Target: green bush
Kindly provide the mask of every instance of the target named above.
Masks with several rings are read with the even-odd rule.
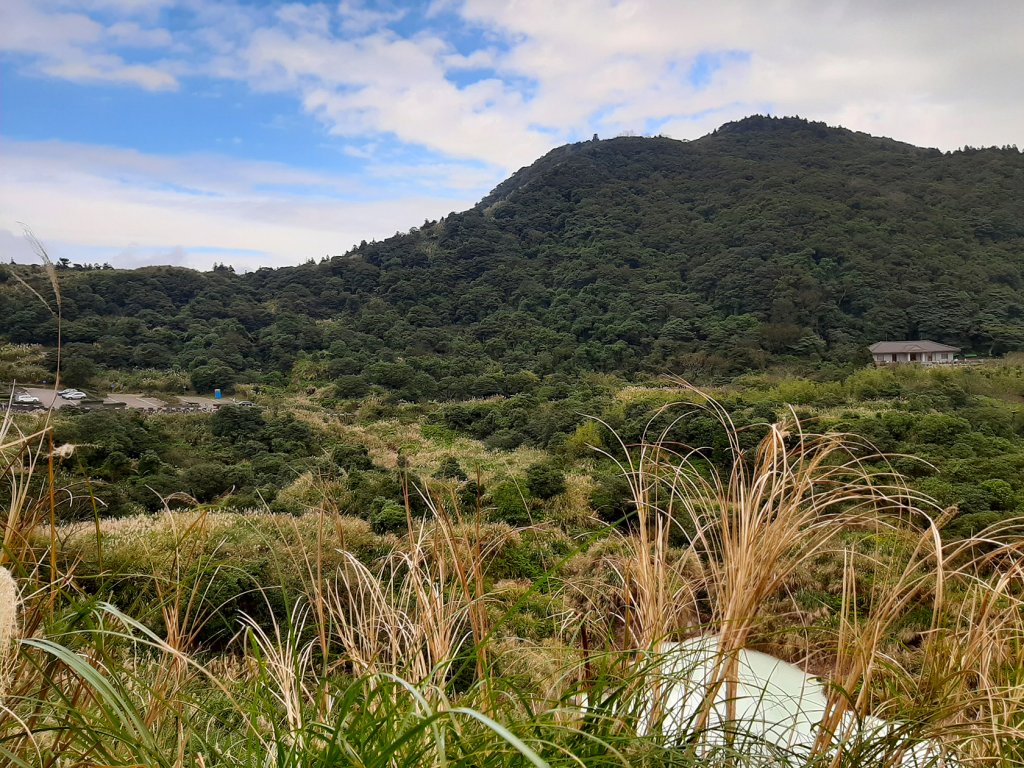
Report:
[[[542,462],[530,466],[526,472],[526,486],[530,494],[540,499],[546,500],[565,492],[566,486],[565,473],[563,469],[550,462]]]
[[[372,531],[377,534],[394,533],[406,531],[409,523],[406,508],[394,501],[378,497],[372,502],[369,518]]]
[[[951,445],[959,439],[962,435],[971,431],[971,424],[965,419],[948,414],[934,413],[928,413],[917,417],[913,422],[910,429],[910,435],[915,442],[940,445]]]
[[[218,360],[214,360],[207,364],[198,366],[191,371],[190,376],[192,386],[198,392],[203,394],[212,395],[215,389],[220,389],[225,393],[232,392],[237,381],[236,373],[230,366]]]
[[[490,493],[490,502],[494,509],[494,518],[499,521],[507,523],[513,526],[518,526],[530,524],[531,520],[529,505],[520,486],[512,481],[504,481],[496,486]]]
[[[453,479],[461,481],[466,481],[468,477],[458,460],[453,456],[450,455],[443,458],[438,468],[434,473],[434,477],[445,479]]]
[[[628,480],[620,473],[608,473],[595,476],[595,483],[590,496],[590,506],[604,522],[614,523],[625,520],[635,511],[635,505],[632,501],[632,495]]]

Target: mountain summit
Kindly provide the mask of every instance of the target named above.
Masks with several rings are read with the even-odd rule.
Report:
[[[471,209],[316,264],[239,275],[162,269],[65,272],[66,335],[100,365],[124,364],[109,351],[151,342],[165,349],[160,362],[190,367],[215,361],[235,370],[288,368],[299,356],[322,352],[332,375],[389,386],[417,377],[423,390],[440,396],[487,392],[465,382],[523,371],[743,370],[780,358],[811,362],[864,360],[867,343],[894,338],[927,338],[987,353],[1024,348],[1024,156],[1014,148],[940,152],[794,118],[753,117],[731,123],[696,141],[630,137],[588,141],[557,148],[511,176]],[[48,319],[7,282],[0,292],[0,315],[14,319],[3,330],[13,341],[47,341]]]

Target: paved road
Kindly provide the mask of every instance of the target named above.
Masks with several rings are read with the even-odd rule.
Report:
[[[143,410],[174,408],[213,410],[216,406],[234,404],[234,399],[214,400],[214,398],[199,396],[185,396],[176,398],[180,403],[170,404],[157,398],[139,394],[126,394],[118,393],[106,395],[102,401],[104,405],[113,405],[122,404],[127,408]],[[35,396],[41,401],[37,408],[48,409],[52,407],[56,409],[68,407],[95,406],[97,393],[90,393],[90,401],[64,400],[50,388],[17,386],[15,395],[25,393]]]
[[[24,387],[18,386],[16,394],[26,393],[37,397],[41,402],[41,407],[48,410],[50,407],[59,408],[71,405],[77,405],[75,401],[64,400],[58,396],[53,390],[48,388],[28,387]]]
[[[89,401],[75,400],[67,400],[59,396],[52,389],[37,387],[24,387],[18,386],[16,394],[26,393],[37,397],[40,401],[39,407],[45,409],[52,407],[56,409],[71,407],[92,406],[96,405],[96,394],[87,392],[91,396]],[[106,405],[122,404],[129,408],[138,409],[158,409],[167,407],[166,403],[159,399],[139,394],[118,394],[107,395],[102,402]]]
[[[211,397],[195,396],[180,396],[178,399],[186,406],[198,407],[204,409],[211,410],[218,406],[232,403],[234,401],[225,399],[218,400]]]
[[[111,404],[122,403],[130,408],[141,409],[161,408],[168,407],[166,403],[159,399],[142,395],[128,394],[110,394],[104,400],[104,404]]]

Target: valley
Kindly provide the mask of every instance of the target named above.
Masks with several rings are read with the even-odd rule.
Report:
[[[13,385],[0,430],[4,509],[1,565],[18,584],[18,646],[0,677],[16,717],[0,718],[0,755],[13,765],[140,765],[241,768],[352,765],[761,765],[1015,765],[1024,757],[1020,657],[1024,616],[1024,160],[1015,148],[943,153],[794,118],[749,117],[692,142],[634,136],[564,145],[514,174],[470,209],[305,265],[243,272],[150,266],[129,271],[65,264],[0,265],[0,382],[60,382],[46,387]],[[930,340],[940,359],[872,362],[870,344]],[[785,679],[799,683],[771,712],[789,725],[766,722],[754,689]],[[741,718],[725,694],[742,684]]]

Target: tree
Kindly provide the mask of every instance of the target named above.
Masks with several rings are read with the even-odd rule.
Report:
[[[519,486],[511,481],[505,481],[495,486],[490,495],[490,499],[494,509],[494,514],[496,519],[514,526],[526,525],[532,522],[528,503],[525,499]]]
[[[220,389],[224,392],[232,392],[236,381],[236,374],[232,369],[220,360],[214,359],[208,363],[197,367],[191,371],[190,378],[194,389],[198,392],[211,395],[215,389]]]
[[[375,533],[380,534],[397,532],[407,528],[408,520],[406,509],[395,501],[377,497],[372,503],[369,518],[370,525]]]
[[[566,491],[565,473],[553,463],[541,462],[528,467],[526,474],[526,485],[531,495],[541,499],[549,499]]]
[[[87,386],[95,375],[97,371],[97,366],[92,360],[82,357],[76,356],[69,359],[61,361],[61,380],[63,384],[76,387]]]
[[[437,478],[453,479],[461,481],[465,481],[469,478],[466,473],[458,461],[454,456],[445,456],[442,460],[437,470],[433,476]]]
[[[224,406],[217,410],[210,419],[211,431],[216,436],[226,438],[234,443],[249,439],[255,439],[266,428],[266,423],[260,411],[252,407],[234,406]]]

